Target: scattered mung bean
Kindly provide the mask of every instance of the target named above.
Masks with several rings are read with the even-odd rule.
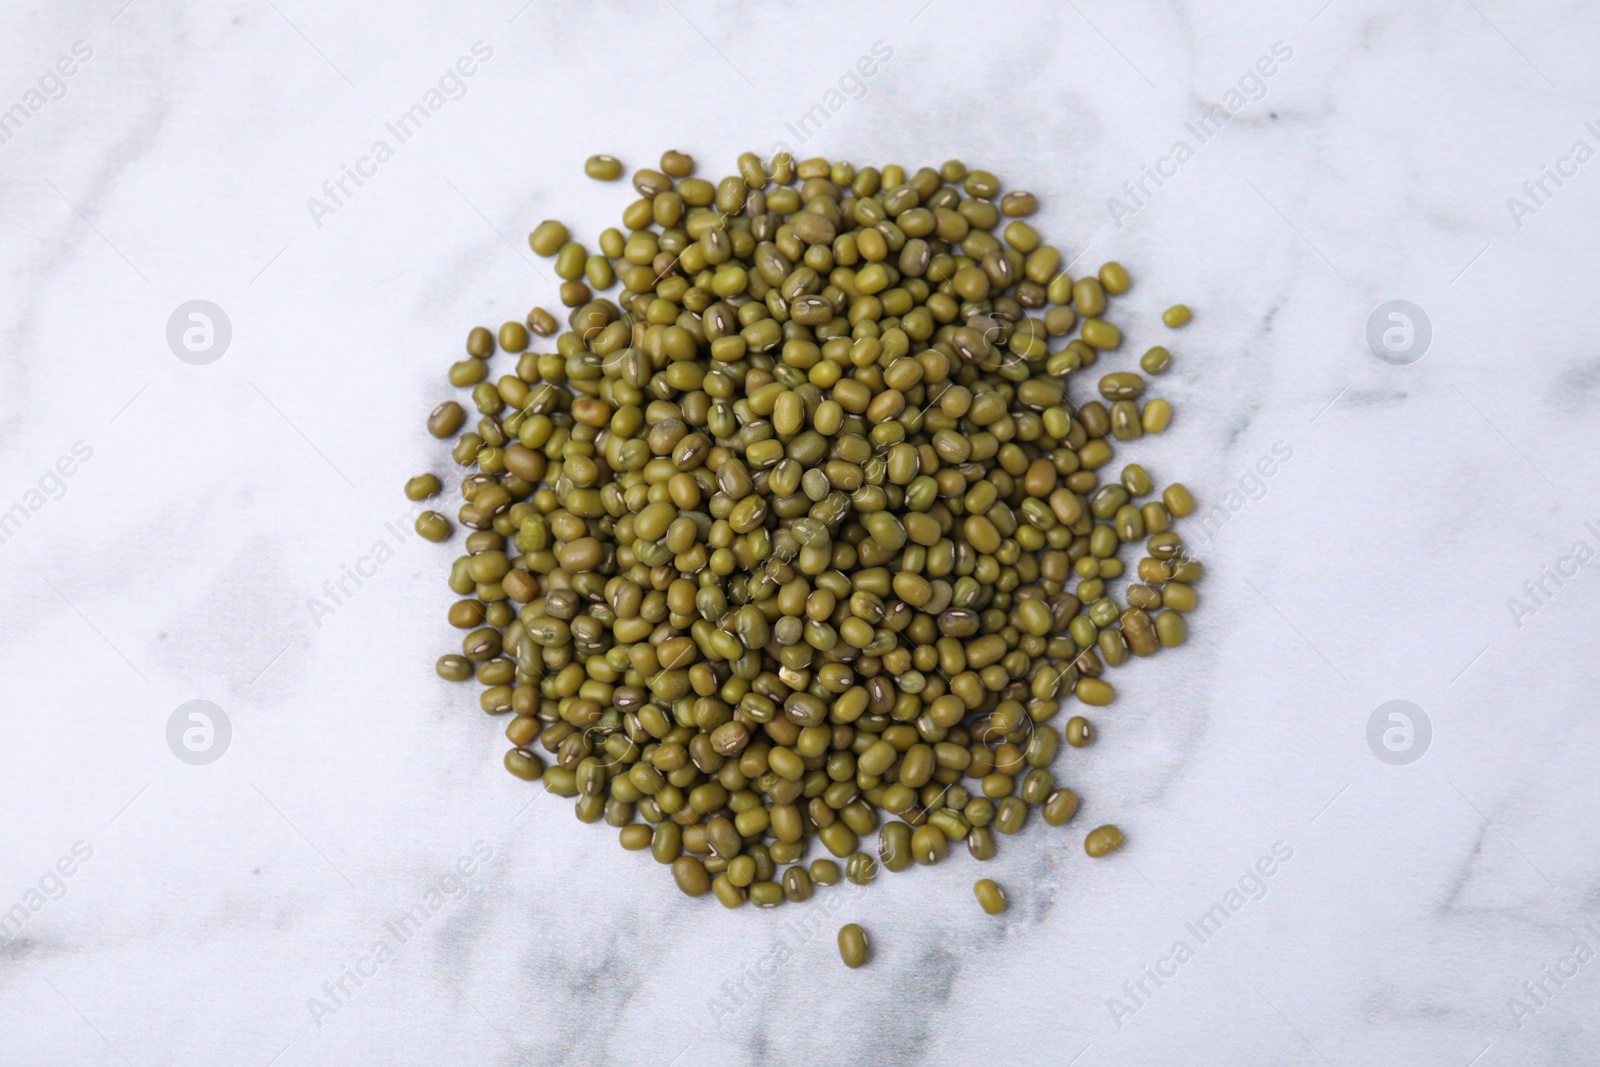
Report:
[[[1105,856],[1121,848],[1124,841],[1123,834],[1115,825],[1104,825],[1089,832],[1085,839],[1085,851],[1089,856],[1097,858]]]
[[[415,531],[425,539],[434,542],[441,542],[446,540],[450,537],[452,530],[451,525],[447,519],[436,511],[427,510],[420,513],[415,521]]]
[[[613,181],[620,177],[623,171],[622,163],[614,157],[608,155],[599,154],[588,157],[584,166],[585,174],[590,178],[601,181]]]
[[[989,915],[998,915],[1007,910],[1008,904],[1006,894],[1000,886],[990,879],[979,879],[974,886],[974,891],[980,907]]]
[[[851,923],[841,927],[838,934],[838,944],[841,957],[846,966],[853,969],[858,968],[865,964],[869,957],[869,948],[866,935],[859,924]]]
[[[443,488],[438,477],[430,473],[415,476],[407,481],[405,485],[405,494],[408,499],[414,501],[421,501],[437,495]]]
[[[1163,374],[1171,366],[1171,355],[1168,349],[1162,346],[1151,346],[1140,359],[1140,367],[1144,372],[1153,376]]]

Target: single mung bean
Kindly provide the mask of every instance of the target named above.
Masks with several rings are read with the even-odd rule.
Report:
[[[534,252],[545,257],[553,256],[568,241],[568,231],[566,225],[554,220],[544,220],[529,234],[529,244]]]
[[[613,181],[621,176],[623,169],[621,162],[613,156],[596,154],[589,157],[586,161],[584,167],[585,174],[590,178],[601,181]]]
[[[538,755],[525,749],[514,748],[507,751],[504,758],[504,765],[511,774],[524,780],[530,781],[538,779],[544,770],[543,762]]]
[[[678,178],[686,178],[692,175],[695,169],[695,162],[692,157],[685,153],[674,150],[668,150],[662,153],[659,163],[660,170],[671,177]]]
[[[452,531],[451,525],[445,517],[436,511],[427,510],[420,513],[415,521],[415,531],[425,539],[437,543],[448,539]]]
[[[1182,483],[1172,483],[1163,490],[1162,497],[1164,503],[1173,516],[1179,518],[1187,517],[1194,511],[1195,503],[1190,491]]]
[[[695,897],[703,895],[710,890],[710,878],[702,861],[694,856],[680,856],[672,861],[672,872],[679,889],[688,896]]]
[[[1095,678],[1081,678],[1075,688],[1075,694],[1081,702],[1094,706],[1104,706],[1110,704],[1114,695],[1113,687],[1105,681]]]
[[[528,314],[526,318],[526,324],[532,332],[542,337],[548,337],[554,334],[558,328],[558,322],[545,308],[535,306]]]
[[[1014,834],[1020,831],[1025,821],[1029,809],[1028,803],[1019,797],[1011,796],[1002,799],[997,803],[993,825],[997,831],[1008,834]]]
[[[427,426],[431,435],[440,439],[454,435],[464,420],[464,412],[460,405],[454,401],[446,401],[432,411],[427,421]]]
[[[1119,480],[1130,496],[1136,498],[1150,492],[1153,488],[1153,483],[1145,469],[1140,464],[1129,464],[1124,467]]]
[[[1000,886],[990,879],[979,879],[974,886],[974,891],[978,902],[983,911],[990,915],[998,915],[1007,910],[1008,904],[1006,894]]]
[[[1145,433],[1156,434],[1163,432],[1169,426],[1172,416],[1172,408],[1168,401],[1159,398],[1150,401],[1145,405],[1140,414],[1140,426]]]
[[[878,854],[883,866],[892,872],[900,872],[909,867],[912,861],[912,847],[913,835],[912,828],[904,822],[891,821],[884,824],[880,831]]]
[[[1086,852],[1089,856],[1097,858],[1105,856],[1120,849],[1124,842],[1124,836],[1116,826],[1107,824],[1091,830],[1086,836],[1084,846]]]
[[[1127,291],[1131,283],[1128,273],[1121,264],[1115,261],[1108,261],[1101,266],[1098,272],[1098,278],[1104,290],[1111,295],[1121,295]]]
[[[1066,731],[1066,739],[1072,747],[1084,747],[1092,742],[1094,735],[1093,727],[1090,721],[1082,716],[1075,716],[1068,720]]]
[[[1156,614],[1153,619],[1153,623],[1157,637],[1162,647],[1173,648],[1183,644],[1187,636],[1186,624],[1181,614],[1170,609]]]
[[[1144,381],[1139,375],[1129,372],[1115,372],[1104,375],[1100,380],[1099,387],[1100,394],[1110,400],[1123,400],[1137,398],[1143,393]]]
[[[421,501],[437,495],[442,489],[441,483],[437,476],[429,473],[416,476],[408,480],[405,485],[405,496],[412,501]]]
[[[837,936],[839,951],[844,964],[851,969],[859,968],[867,962],[869,957],[869,948],[866,935],[859,924],[851,923],[841,927]]]
[[[784,901],[784,888],[775,881],[768,880],[756,881],[750,885],[750,903],[758,907],[776,907]]]
[[[1047,797],[1041,808],[1041,816],[1049,826],[1059,826],[1070,820],[1077,810],[1080,802],[1078,796],[1073,790],[1063,787],[1055,790]]]
[[[1146,373],[1152,375],[1161,375],[1171,366],[1171,355],[1168,349],[1162,346],[1153,346],[1144,353],[1140,360],[1140,367]]]
[[[911,850],[913,857],[918,864],[932,865],[937,863],[946,856],[948,838],[934,826],[924,825],[916,829],[911,836]]]
[[[441,678],[452,681],[464,681],[472,677],[473,673],[472,666],[465,656],[454,654],[440,656],[436,664],[436,672]]]
[[[500,348],[504,351],[511,354],[519,354],[527,349],[529,342],[528,329],[524,324],[513,320],[503,323],[499,330],[498,337]]]
[[[1100,318],[1086,317],[1080,328],[1080,334],[1084,343],[1096,350],[1109,350],[1117,348],[1120,344],[1121,338],[1120,330],[1114,325]]]

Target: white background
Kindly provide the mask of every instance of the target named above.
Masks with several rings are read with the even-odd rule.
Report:
[[[0,549],[1,910],[12,908],[80,840],[93,855],[0,951],[0,1062],[85,1064],[362,1063],[702,1064],[1574,1064],[1600,1061],[1600,962],[1591,961],[1519,1020],[1507,1001],[1596,932],[1595,563],[1516,626],[1506,602],[1600,525],[1594,459],[1600,383],[1594,292],[1600,163],[1590,162],[1517,226],[1506,202],[1600,123],[1600,17],[1585,3],[1427,2],[932,4],[529,3],[322,5],[290,0],[5,5],[0,43],[0,108],[16,103],[79,40],[94,54],[0,151],[0,510],[19,502],[79,440],[94,454]],[[1123,669],[1096,746],[1064,754],[1057,772],[1086,798],[1068,830],[1033,825],[986,868],[1013,900],[998,920],[975,908],[967,856],[798,907],[733,912],[679,895],[664,870],[501,770],[502,727],[431,669],[460,636],[445,625],[447,548],[411,539],[333,616],[314,622],[307,603],[409,512],[402,482],[447,460],[420,428],[468,329],[555,305],[553,274],[523,240],[539,218],[562,217],[590,244],[632,195],[581,177],[592,151],[651,166],[665,147],[691,151],[712,178],[781,138],[799,153],[913,167],[959,156],[1041,196],[1040,229],[1088,266],[1119,258],[1137,281],[1116,311],[1130,355],[1169,342],[1174,426],[1125,452],[1213,507],[1280,441],[1294,454],[1204,547],[1207,574],[1187,647]],[[1120,229],[1105,204],[1280,39],[1294,50],[1266,89]],[[305,203],[481,39],[494,56],[338,213],[314,224]],[[307,1004],[481,840],[494,859],[352,998],[316,1026]],[[1392,698],[1416,702],[1432,721],[1432,748],[1409,767],[1380,763],[1365,741],[1368,716]],[[166,746],[168,716],[191,699],[215,701],[233,724],[230,749],[211,766],[186,766]],[[1397,297],[1424,308],[1434,339],[1420,363],[1391,367],[1366,347],[1368,315]],[[168,315],[197,297],[224,308],[234,336],[220,361],[193,367],[167,348]],[[807,145],[784,132],[879,40],[894,57]],[[1294,855],[1207,945],[1184,930],[1279,841]],[[1118,1026],[1108,1003],[1183,937],[1196,954]],[[832,932],[853,919],[868,927],[877,958],[856,973],[840,967]],[[1080,834],[1103,820],[1128,831],[1124,853],[1090,862]],[[1171,335],[1155,316],[1180,298],[1197,309],[1193,326]],[[736,1014],[718,997],[743,975],[748,995]]]

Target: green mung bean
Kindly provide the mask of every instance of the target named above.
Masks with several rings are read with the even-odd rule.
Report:
[[[429,473],[413,477],[405,483],[405,494],[408,499],[414,501],[421,501],[437,495],[442,489],[441,483],[437,476]]]
[[[436,671],[440,678],[453,681],[464,681],[472,677],[473,672],[470,662],[463,656],[455,654],[448,654],[438,658],[436,666]]]
[[[1085,851],[1089,856],[1098,858],[1109,854],[1121,848],[1124,842],[1123,833],[1114,825],[1104,825],[1089,832],[1085,839]]]
[[[585,174],[590,178],[601,181],[613,181],[620,177],[623,171],[622,163],[614,157],[607,155],[591,155],[586,161],[584,167]]]
[[[980,879],[974,885],[974,891],[978,902],[983,911],[990,915],[998,915],[1007,910],[1008,902],[1004,890],[991,879]]]
[[[1079,799],[1075,792],[1068,788],[1059,788],[1051,793],[1041,807],[1041,814],[1046,823],[1052,826],[1059,826],[1072,818],[1079,806]]]
[[[1114,295],[1121,295],[1127,291],[1131,284],[1130,278],[1125,268],[1119,263],[1115,261],[1108,261],[1099,268],[1098,278],[1105,292]]]
[[[553,256],[568,240],[568,231],[566,226],[556,220],[544,220],[529,234],[529,244],[533,251],[542,256]]]
[[[1140,367],[1146,373],[1152,375],[1161,375],[1171,366],[1171,355],[1168,349],[1162,346],[1153,346],[1144,353],[1140,360]]]
[[[1068,744],[1074,747],[1084,747],[1091,743],[1094,736],[1094,732],[1091,722],[1082,716],[1075,716],[1068,720],[1066,731],[1066,737]]]
[[[867,962],[869,957],[869,948],[867,938],[859,924],[851,923],[841,927],[837,936],[839,951],[844,964],[851,969],[859,968]]]
[[[449,538],[452,531],[451,525],[447,519],[436,511],[428,510],[420,513],[415,521],[415,531],[428,541],[441,542]]]

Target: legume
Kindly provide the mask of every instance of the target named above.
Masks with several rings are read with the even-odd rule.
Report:
[[[405,485],[405,494],[409,500],[418,501],[431,498],[439,493],[443,487],[437,476],[428,473],[415,476],[407,481]]]
[[[529,234],[529,244],[533,251],[542,256],[553,256],[568,240],[568,228],[563,224],[554,220],[544,220]]]
[[[1089,856],[1097,858],[1105,856],[1121,848],[1124,840],[1122,832],[1114,825],[1104,825],[1089,832],[1085,839],[1085,851]]]
[[[841,957],[846,966],[853,969],[861,967],[868,960],[869,948],[865,933],[858,924],[850,923],[841,927],[838,934],[838,944]]]
[[[623,169],[621,162],[614,157],[607,155],[591,155],[586,161],[584,167],[585,174],[590,178],[601,181],[613,181],[621,176]]]
[[[1171,366],[1171,355],[1168,349],[1162,346],[1151,346],[1140,359],[1140,367],[1144,372],[1153,376],[1163,374]]]
[[[452,528],[448,520],[435,511],[429,510],[420,513],[415,521],[415,531],[427,540],[438,543],[448,539],[452,532]]]
[[[998,915],[1007,910],[1008,903],[1004,890],[991,879],[979,879],[974,886],[975,895],[981,908],[989,915]]]
[[[480,682],[480,708],[510,715],[506,769],[574,802],[579,819],[616,826],[624,849],[650,852],[687,895],[766,907],[807,900],[816,889],[941,862],[961,840],[978,861],[995,856],[997,835],[1022,832],[1033,807],[1052,828],[1073,818],[1080,799],[1052,770],[1061,741],[1082,749],[1095,735],[1085,716],[1053,724],[1066,694],[1094,708],[1115,700],[1109,669],[1182,643],[1201,571],[1170,527],[1195,509],[1181,483],[1161,491],[1141,464],[1118,462],[1118,480],[1101,480],[1123,442],[1165,430],[1173,412],[1137,372],[1114,368],[1097,377],[1099,398],[1074,404],[1075,373],[1115,357],[1122,333],[1107,316],[1133,283],[1115,261],[1076,281],[1032,222],[1038,198],[1002,189],[995,175],[951,160],[937,171],[741,155],[736,176],[700,180],[688,155],[673,150],[631,176],[637,198],[591,252],[554,219],[533,228],[529,247],[554,261],[566,323],[539,306],[494,332],[475,326],[449,381],[470,391],[476,422],[452,399],[426,420],[464,470],[456,519],[468,534],[450,569],[448,621],[465,632],[460,651],[438,659],[441,679]],[[854,923],[840,930],[841,957],[854,968],[867,960],[866,937]],[[1123,575],[1122,546],[1142,541],[1146,554],[1125,594],[1107,585]],[[1122,833],[1104,825],[1084,839],[1091,857],[1116,850]],[[426,510],[416,528],[429,541],[450,538],[451,519]],[[1005,892],[986,878],[974,890],[990,915],[1005,910]],[[584,172],[610,182],[623,173],[614,157],[591,156]],[[405,484],[412,501],[440,494],[440,478],[425,473]],[[1157,345],[1137,362],[1144,375],[1162,374],[1171,355]],[[1175,329],[1190,317],[1180,304],[1162,316]],[[488,365],[498,349],[514,364],[496,376]],[[831,858],[805,859],[815,840]]]

